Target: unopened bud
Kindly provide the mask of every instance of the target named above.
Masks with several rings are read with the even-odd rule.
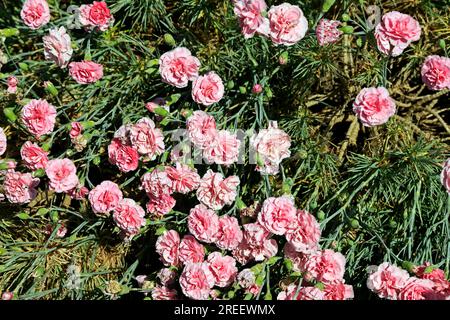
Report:
[[[5,37],[10,37],[18,35],[20,33],[18,29],[14,28],[7,28],[9,29],[4,29],[0,30],[0,36]]]
[[[286,51],[285,51],[281,53],[279,57],[279,64],[282,65],[286,65],[288,63],[289,59],[289,53]]]
[[[165,34],[164,35],[164,41],[167,45],[172,46],[176,46],[176,42],[172,35],[168,33],[167,33]]]
[[[335,2],[335,0],[325,0],[322,7],[322,13],[325,13],[329,11],[334,4]]]
[[[50,94],[54,96],[56,96],[58,95],[58,91],[55,86],[54,86],[52,82],[48,81],[47,81],[45,82],[44,83],[44,87],[46,91]]]
[[[340,28],[341,31],[346,34],[353,34],[354,30],[355,29],[351,26],[344,26]]]
[[[9,121],[14,123],[17,119],[17,116],[15,115],[14,108],[4,108],[3,113],[4,111],[4,114]]]
[[[255,84],[252,89],[252,93],[255,94],[260,94],[263,90],[262,86],[260,85],[262,84]]]

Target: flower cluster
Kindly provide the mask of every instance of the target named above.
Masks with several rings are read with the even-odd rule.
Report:
[[[412,276],[405,270],[387,262],[385,262],[377,266],[373,266],[369,267],[369,275],[367,281],[367,287],[381,298],[392,300],[446,300],[450,299],[450,283],[446,278],[443,270],[433,267],[428,261],[422,265],[412,267],[411,270],[414,275]]]
[[[89,84],[97,81],[103,77],[103,65],[90,61],[73,62],[69,64],[73,51],[70,35],[66,31],[65,27],[61,26],[62,27],[50,29],[49,34],[43,37],[44,51],[44,55],[46,59],[52,61],[61,68],[65,68],[69,65],[69,72],[72,78],[79,84]],[[95,1],[91,4],[87,5],[82,5],[77,12],[76,17],[85,29],[91,31],[95,29],[102,31],[107,30],[114,20],[107,5],[104,1]],[[24,4],[21,13],[21,17],[24,23],[32,29],[37,29],[49,23],[50,19],[50,10],[46,0],[27,0]],[[10,92],[15,92],[14,86],[10,86]]]
[[[187,120],[186,125],[189,137],[195,147],[201,150],[204,158],[208,163],[214,163],[228,166],[238,161],[239,151],[241,142],[238,140],[237,135],[225,130],[217,130],[215,120],[213,117],[202,111],[195,111]]]
[[[196,103],[208,106],[220,101],[224,95],[224,86],[222,80],[219,75],[212,71],[200,76],[199,75],[200,61],[195,57],[191,53],[187,48],[179,47],[171,51],[164,53],[159,60],[159,70],[163,81],[175,87],[182,88],[188,86],[189,81],[192,81],[192,98]]]
[[[156,127],[154,121],[149,118],[142,118],[133,125],[127,124],[120,127],[115,133],[113,139],[108,147],[108,154],[110,163],[117,166],[121,172],[128,172],[136,170],[138,167],[140,158],[145,162],[153,160],[159,155],[163,153],[165,149],[163,133],[160,129]]]
[[[267,5],[264,0],[234,0],[234,11],[238,18],[243,34],[247,39],[257,34],[270,38],[274,44],[279,45],[292,46],[304,38],[308,29],[308,22],[303,12],[298,6],[285,3],[271,7],[266,13]]]
[[[156,249],[162,263],[167,267],[183,268],[178,280],[184,295],[193,299],[217,299],[217,293],[212,289],[216,287],[228,287],[235,283],[247,293],[257,295],[262,287],[256,282],[258,268],[244,269],[238,273],[237,263],[243,266],[253,262],[260,262],[274,257],[278,251],[278,241],[275,236],[283,236],[287,241],[285,248],[285,256],[292,261],[295,270],[305,273],[303,291],[312,290],[307,284],[320,283],[325,287],[317,292],[317,299],[341,300],[353,298],[352,287],[345,284],[343,277],[345,269],[345,257],[341,254],[328,249],[324,250],[319,249],[320,230],[319,225],[313,216],[306,211],[296,209],[293,198],[287,196],[267,198],[259,211],[256,221],[243,224],[242,229],[237,218],[226,215],[219,216],[213,209],[201,204],[191,209],[187,221],[189,233],[182,238],[176,230],[165,231],[157,240]],[[279,294],[279,299],[291,299],[295,297],[292,286]],[[203,243],[208,245],[209,249],[213,244],[223,252],[212,251],[205,257],[207,251]],[[159,290],[169,291],[173,288],[163,283]],[[231,255],[226,255],[224,251],[231,251]],[[171,280],[177,275],[171,274]]]

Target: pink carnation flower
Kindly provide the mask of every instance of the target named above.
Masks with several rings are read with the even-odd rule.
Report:
[[[145,106],[147,110],[153,113],[154,113],[157,108],[162,108],[169,112],[170,110],[170,108],[166,101],[162,98],[158,97],[160,98],[156,98],[152,101],[147,103],[146,104]]]
[[[178,233],[174,230],[168,230],[170,231],[165,231],[165,233],[159,236],[156,242],[156,252],[160,255],[160,259],[165,266],[179,266],[179,253],[180,237]]]
[[[74,188],[78,186],[79,181],[76,172],[76,168],[73,162],[68,158],[63,159],[49,160],[45,168],[45,171],[50,181],[49,185],[51,189],[58,193],[67,192]]]
[[[332,283],[337,282],[342,280],[344,275],[346,259],[342,254],[338,252],[334,252],[333,250],[326,249],[321,251],[318,251],[310,255],[308,255],[308,259],[305,264],[305,271],[313,278],[324,283]]]
[[[1,156],[6,152],[7,146],[7,138],[4,132],[3,128],[0,127],[0,156]]]
[[[353,288],[351,285],[347,285],[342,281],[340,282],[332,283],[328,283],[324,284],[324,300],[349,300],[354,298],[354,293]]]
[[[296,251],[295,247],[291,244],[288,241],[284,247],[284,256],[292,262],[292,267],[293,271],[299,272],[303,272],[306,270],[305,265],[308,259],[308,255],[301,252]],[[311,276],[307,274],[305,276],[306,281],[307,280],[312,280]]]
[[[40,99],[38,100],[32,99],[28,104],[23,107],[22,111],[21,118],[24,124],[27,128],[34,136],[38,138],[53,131],[56,120],[56,111],[55,107],[51,105],[45,100]]]
[[[89,192],[89,201],[91,205],[93,212],[99,214],[107,214],[115,209],[119,203],[123,198],[122,192],[117,184],[113,182],[109,181],[104,181]]]
[[[270,234],[267,230],[258,223],[250,223],[244,225],[243,240],[235,250],[233,250],[233,255],[237,261],[244,265],[248,263],[253,260],[260,261],[264,260],[273,256],[277,254],[278,248],[276,240],[268,238]]]
[[[382,87],[374,88],[374,87],[362,89],[356,98],[353,104],[353,110],[364,126],[370,127],[384,124],[395,114],[396,110],[395,102],[390,96],[386,88]]]
[[[252,246],[256,246],[260,245],[270,236],[270,232],[260,224],[257,222],[255,223],[249,223],[244,225],[243,227],[244,229],[243,238],[248,245]]]
[[[177,292],[175,289],[171,289],[165,286],[157,286],[152,289],[151,295],[153,300],[177,300]]]
[[[341,26],[341,22],[336,20],[330,20],[322,18],[319,22],[316,29],[316,34],[318,42],[320,46],[324,46],[328,44],[332,44],[338,42],[343,33],[343,32],[338,29],[339,26]]]
[[[151,195],[151,193],[149,196],[150,200],[147,204],[147,210],[148,212],[157,216],[163,216],[167,214],[173,209],[176,204],[176,200],[170,195],[168,194],[162,193],[156,197]]]
[[[203,262],[204,260],[205,250],[204,246],[197,241],[194,237],[190,235],[186,235],[181,241],[179,248],[179,258],[181,262],[186,264],[193,263]]]
[[[219,287],[226,287],[230,285],[235,281],[238,271],[235,259],[229,256],[222,256],[222,254],[218,252],[214,252],[208,255],[207,261],[209,268],[213,275],[215,279],[215,285]]]
[[[102,31],[106,30],[114,23],[114,19],[105,1],[95,1],[89,5],[84,5],[80,6],[79,11],[79,21],[86,29],[91,30],[97,28]]]
[[[217,131],[216,136],[213,142],[207,146],[204,150],[203,155],[208,162],[213,163],[220,164],[228,166],[238,161],[240,142],[237,138],[236,134],[232,134],[226,130]]]
[[[154,160],[158,154],[159,155],[163,153],[165,147],[163,139],[164,139],[162,131],[156,127],[154,122],[148,118],[143,118],[130,128],[129,137],[132,145],[140,154],[145,156],[149,160]]]
[[[122,144],[119,139],[115,138],[108,147],[108,154],[110,163],[117,166],[121,172],[128,172],[136,170],[138,168],[139,160],[139,154],[135,149],[130,146]]]
[[[45,151],[36,144],[28,141],[22,145],[20,152],[22,160],[24,164],[28,169],[32,170],[45,169],[48,162],[48,152]]]
[[[3,292],[1,296],[1,300],[8,301],[8,300],[12,300],[14,297],[14,296],[13,292],[12,292],[7,291]]]
[[[163,81],[178,88],[183,88],[188,85],[189,81],[194,81],[198,77],[198,73],[200,66],[200,61],[195,57],[191,53],[187,48],[179,47],[162,55],[159,60],[159,70],[162,77]]]
[[[216,137],[216,123],[214,118],[203,111],[195,111],[187,120],[187,129],[189,137],[196,147],[203,149],[212,143]]]
[[[189,298],[197,300],[206,300],[209,298],[210,292],[215,283],[215,278],[209,268],[208,263],[205,262],[201,263],[190,263],[185,266],[179,280],[183,293]]]
[[[99,64],[92,61],[83,61],[79,62],[73,62],[69,64],[69,72],[71,76],[77,83],[82,84],[88,84],[93,83],[99,80],[103,77],[103,65]]]
[[[222,174],[213,172],[212,170],[208,170],[200,182],[200,185],[197,190],[197,197],[199,201],[214,210],[220,210],[225,205],[231,205],[234,201],[237,195],[236,189],[240,182],[239,178],[236,176],[231,176],[224,179]]]
[[[267,8],[267,6],[264,0],[236,0],[234,4],[234,12],[238,17],[242,32],[245,38],[250,38],[257,34],[267,35],[268,31],[269,22],[267,18],[264,18],[263,13]]]
[[[426,279],[434,281],[446,281],[446,279],[445,272],[441,269],[432,266],[430,262],[425,262],[424,264],[416,267],[413,270],[417,277],[421,279]]]
[[[74,139],[79,136],[82,132],[83,128],[81,123],[79,122],[72,122],[71,124],[71,128],[69,134],[69,135],[71,139]]]
[[[212,210],[201,204],[199,204],[190,210],[190,213],[188,217],[188,228],[191,234],[192,234],[200,241],[207,243],[211,243],[215,241],[219,228],[219,218],[217,214]]]
[[[290,155],[291,140],[288,134],[278,128],[276,121],[270,121],[268,129],[260,130],[256,136],[252,136],[250,140],[250,144],[254,150],[261,159],[262,163],[257,165],[256,169],[263,174],[276,175],[279,171],[279,166],[283,159],[288,158]]]
[[[418,266],[413,269],[413,271],[419,279],[424,279],[429,280],[433,282],[433,293],[427,293],[426,299],[433,300],[439,300],[444,299],[448,296],[450,296],[450,282],[446,278],[445,272],[441,269],[432,266],[429,262],[426,262],[422,265]]]
[[[35,198],[37,194],[36,188],[40,182],[40,178],[33,178],[30,173],[21,173],[12,170],[6,173],[3,186],[5,195],[9,202],[13,203],[17,203],[21,204],[29,202]]]
[[[122,231],[124,231],[127,236],[132,236],[138,233],[141,227],[145,225],[145,213],[144,209],[140,206],[132,199],[124,198],[119,202],[115,208],[113,213],[113,217],[115,222]]]
[[[50,10],[48,4],[46,0],[26,0],[24,4],[20,13],[21,18],[25,24],[32,29],[37,29],[47,24],[50,20]]]
[[[169,195],[173,193],[172,182],[169,177],[166,171],[159,168],[157,168],[152,171],[144,174],[141,179],[141,185],[142,187],[150,197],[157,198],[162,194],[166,194]]]
[[[14,76],[9,76],[7,80],[7,86],[8,84],[7,92],[11,94],[15,94],[17,91],[18,79]]]
[[[262,208],[258,215],[258,222],[265,228],[269,231],[275,234],[280,235],[284,235],[290,226],[296,222],[297,216],[294,201],[291,197],[286,196],[282,196],[277,198],[273,197],[266,199],[263,204]]]
[[[43,37],[44,49],[44,55],[46,60],[50,60],[57,64],[61,68],[66,68],[72,56],[73,52],[70,36],[66,33],[66,29],[62,26],[63,27],[50,29],[49,35]]]
[[[124,124],[126,125],[122,125],[114,134],[114,139],[116,139],[121,143],[125,145],[129,145],[131,144],[129,136],[130,134],[130,130],[132,126],[131,124]]]
[[[449,194],[450,192],[450,159],[447,159],[447,160],[444,165],[443,169],[441,173],[441,182]]]
[[[239,284],[241,287],[246,289],[251,287],[251,286],[255,285],[256,279],[256,277],[254,273],[251,269],[247,268],[248,269],[243,269],[237,276],[237,280]]]
[[[450,89],[450,58],[437,56],[438,55],[433,55],[426,58],[421,70],[421,74],[423,82],[425,83],[430,90],[437,90]]]
[[[67,194],[72,198],[70,199],[78,200],[84,200],[89,193],[89,189],[87,187],[83,186],[80,184],[78,184],[77,187],[74,188],[68,191]]]
[[[398,296],[398,300],[426,300],[433,297],[435,293],[433,289],[434,285],[433,281],[425,279],[419,279],[415,277],[410,277],[406,282],[405,286],[399,291]]]
[[[297,214],[296,218],[292,224],[288,228],[286,233],[286,237],[287,241],[291,243],[295,248],[298,251],[306,253],[310,253],[318,249],[318,243],[320,239],[321,233],[320,226],[316,219],[313,215],[306,211],[301,210],[297,210]]]
[[[298,6],[287,3],[276,6],[272,6],[268,12],[269,24],[270,29],[269,36],[275,44],[282,44],[288,46],[293,45],[299,41],[305,36],[308,29],[308,22],[302,11]]]
[[[158,272],[157,277],[162,285],[166,286],[174,283],[176,276],[177,275],[175,271],[170,269],[171,268],[163,268]]]
[[[177,162],[175,167],[166,167],[165,171],[168,177],[171,181],[171,185],[170,189],[171,189],[175,192],[186,194],[198,188],[200,181],[200,177],[197,173],[196,169],[192,168],[187,165]]]
[[[215,243],[217,247],[223,250],[232,250],[236,249],[243,238],[243,233],[240,228],[238,220],[234,217],[226,215],[219,218],[219,223],[217,235]]]
[[[197,77],[193,83],[192,90],[192,97],[195,102],[207,106],[211,105],[218,102],[223,98],[224,92],[224,86],[221,78],[214,72],[210,72],[202,76]]]
[[[419,23],[415,19],[408,15],[395,11],[384,14],[380,22],[375,29],[375,37],[377,41],[378,49],[383,53],[394,57],[400,55],[411,43],[420,39],[421,33],[421,28]]]
[[[367,280],[367,287],[372,291],[382,298],[386,298],[392,300],[397,300],[400,292],[406,285],[410,277],[407,271],[390,264],[387,262],[385,262],[380,265],[373,267],[369,276]]]

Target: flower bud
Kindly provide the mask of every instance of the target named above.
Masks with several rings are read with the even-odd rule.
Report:
[[[99,166],[101,162],[101,158],[99,156],[95,156],[92,161],[94,165],[98,166],[98,164]]]
[[[439,41],[439,45],[442,50],[446,50],[446,43],[444,39],[440,39]]]
[[[95,126],[95,122],[91,120],[87,121],[85,121],[81,122],[82,128],[85,130],[89,129]]]
[[[363,46],[363,42],[362,38],[357,38],[356,42],[357,46],[361,48]]]
[[[340,28],[339,29],[346,34],[353,34],[354,30],[355,29],[351,26],[344,26]]]
[[[325,214],[322,210],[318,212],[317,215],[318,220],[321,221],[325,219]]]
[[[9,37],[16,36],[20,33],[18,29],[14,28],[7,28],[9,29],[4,29],[0,30],[0,36],[8,38]]]
[[[168,33],[167,33],[165,34],[164,35],[164,41],[167,45],[172,46],[176,46],[176,42],[172,35]]]
[[[188,118],[193,114],[193,110],[189,109],[182,109],[180,112],[180,113],[183,117],[187,119]]]
[[[350,222],[351,227],[354,229],[358,229],[360,226],[359,222],[357,221],[359,220],[354,219],[353,218]]]
[[[19,64],[19,68],[24,71],[28,71],[29,69],[29,68],[28,64],[21,62]]]
[[[161,107],[158,107],[154,109],[154,113],[163,117],[165,117],[169,115],[170,114],[165,108]]]
[[[12,300],[14,296],[12,292],[10,292],[6,291],[2,293],[1,300]]]
[[[286,65],[288,63],[289,59],[289,53],[286,51],[285,51],[281,53],[279,57],[279,64],[282,65]]]
[[[43,169],[37,169],[39,170],[35,170],[32,174],[33,177],[37,177],[40,178],[45,176],[45,170]]]
[[[329,11],[334,4],[335,2],[335,0],[325,0],[322,7],[322,13],[325,13]]]
[[[50,150],[52,145],[51,142],[45,142],[44,144],[43,142],[42,148],[44,151],[48,151]]]
[[[268,99],[269,97],[269,99],[273,97],[273,94],[270,88],[271,87],[266,86],[268,87],[265,87],[265,92]]]
[[[58,91],[55,86],[54,86],[52,82],[48,81],[45,81],[44,83],[44,87],[46,91],[50,94],[54,96],[56,96],[58,95]]]
[[[247,206],[242,200],[239,196],[236,200],[236,207],[240,210],[247,208]]]
[[[4,114],[9,121],[13,123],[17,120],[17,116],[15,115],[14,108],[4,108],[3,113],[4,111]]]
[[[260,85],[262,84],[255,84],[252,89],[252,93],[255,94],[260,94],[263,90],[262,86]]]

